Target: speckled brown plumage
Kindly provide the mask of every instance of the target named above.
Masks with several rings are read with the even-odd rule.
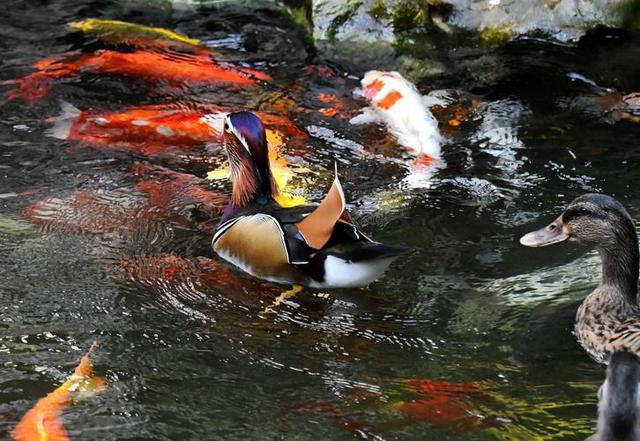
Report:
[[[548,245],[566,240],[573,240],[594,248],[599,252],[602,260],[602,277],[599,286],[587,296],[577,311],[575,326],[575,334],[579,342],[595,361],[606,364],[614,351],[628,351],[640,356],[640,309],[638,302],[639,255],[637,234],[632,219],[622,205],[612,197],[599,194],[587,194],[574,200],[559,218],[547,227],[524,236],[521,241],[524,245],[536,247]]]
[[[575,326],[575,333],[579,342],[588,353],[597,361],[605,364],[613,352],[622,350],[632,352],[640,355],[640,310],[637,305],[633,305],[621,299],[621,294],[616,287],[600,285],[590,294],[585,299],[577,311]]]

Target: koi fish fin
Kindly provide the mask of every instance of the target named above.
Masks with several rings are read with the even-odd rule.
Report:
[[[452,98],[448,94],[446,90],[437,90],[429,93],[429,94],[422,96],[422,101],[425,106],[429,108],[438,105],[436,106],[446,107],[452,102]]]
[[[316,249],[321,249],[329,240],[333,232],[334,226],[339,219],[344,216],[349,217],[345,212],[346,204],[343,190],[337,174],[337,163],[336,165],[336,175],[330,190],[317,208],[303,219],[297,223],[298,230],[304,238],[308,245]]]
[[[82,112],[71,104],[65,101],[61,101],[61,113],[56,117],[49,118],[47,121],[54,125],[46,131],[46,134],[51,137],[59,139],[68,139],[71,128]]]
[[[377,122],[381,120],[380,114],[373,109],[369,107],[365,107],[361,112],[361,113],[350,119],[350,124],[355,125],[359,125],[372,123]]]
[[[236,67],[237,70],[254,78],[258,80],[267,81],[267,82],[272,81],[272,77],[266,73],[261,71],[242,67]]]
[[[81,359],[72,376],[72,378],[77,377],[87,377],[91,376],[92,372],[92,365],[89,356],[94,351],[98,344],[96,341],[94,341],[88,351]]]

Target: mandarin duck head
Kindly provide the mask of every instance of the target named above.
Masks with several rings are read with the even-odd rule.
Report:
[[[229,114],[225,119],[223,134],[224,146],[228,156],[233,187],[231,203],[235,208],[243,208],[254,202],[263,205],[271,202],[278,193],[278,188],[269,165],[268,148],[265,129],[261,120],[253,113],[246,111],[242,111]]]

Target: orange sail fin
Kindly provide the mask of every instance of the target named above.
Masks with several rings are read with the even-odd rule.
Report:
[[[11,433],[12,437],[17,441],[68,441],[69,438],[61,419],[62,410],[71,403],[73,399],[81,394],[90,395],[103,391],[106,387],[106,381],[104,377],[92,377],[92,367],[89,356],[97,344],[94,342],[90,349],[83,357],[72,375],[60,386],[45,397],[39,400],[33,408],[28,411]]]
[[[297,223],[298,230],[301,233],[308,245],[316,249],[320,249],[329,241],[336,223],[343,215],[345,211],[346,204],[343,190],[337,174],[337,164],[336,166],[336,173],[334,181],[329,191],[319,206],[302,220]]]

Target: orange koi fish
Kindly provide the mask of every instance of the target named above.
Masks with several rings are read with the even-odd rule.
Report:
[[[61,419],[62,410],[73,402],[74,397],[81,393],[87,393],[91,395],[104,391],[107,385],[105,377],[92,377],[92,365],[89,358],[90,353],[98,344],[94,342],[90,349],[83,357],[72,375],[60,386],[45,397],[39,400],[33,408],[28,411],[11,433],[12,437],[17,441],[67,441],[69,438]]]
[[[120,233],[131,227],[135,214],[134,209],[120,202],[116,199],[92,192],[82,191],[74,193],[70,198],[49,197],[28,206],[23,212],[24,217],[33,224],[39,225],[46,229],[53,229],[61,233],[77,235],[86,234]]]
[[[138,164],[132,167],[131,171],[138,180],[136,188],[148,197],[148,204],[159,210],[158,215],[166,219],[173,218],[180,213],[180,208],[194,207],[208,218],[199,225],[200,229],[212,233],[216,226],[206,221],[216,220],[223,212],[229,202],[229,197],[225,194],[221,194],[207,189],[207,181],[196,176],[167,169],[162,167]]]
[[[34,64],[35,72],[19,79],[7,82],[18,84],[18,88],[6,93],[9,100],[22,97],[32,103],[36,102],[47,94],[55,80],[74,76],[85,73],[118,75],[135,78],[155,85],[159,82],[176,87],[210,83],[225,83],[248,86],[256,85],[256,80],[270,81],[271,77],[260,71],[218,63],[207,53],[198,52],[192,53],[165,52],[149,50],[140,50],[133,52],[120,52],[109,50],[99,50],[94,53],[49,57]]]
[[[109,149],[135,152],[153,156],[163,153],[172,148],[187,150],[197,145],[221,141],[224,116],[228,113],[228,109],[210,105],[195,105],[191,107],[176,105],[149,105],[130,108],[120,112],[110,112],[98,113],[90,111],[81,111],[67,103],[63,103],[61,116],[50,119],[54,124],[49,134],[56,138],[76,141]],[[263,112],[257,112],[264,120],[266,125],[276,129],[287,135],[303,138],[307,136],[306,132],[300,128],[288,118]]]
[[[75,141],[112,150],[119,150],[140,153],[151,156],[161,154],[172,148],[187,150],[194,146],[221,140],[221,129],[224,113],[220,112],[205,116],[204,112],[178,108],[174,106],[151,105],[131,108],[121,112],[108,112],[100,113],[88,111],[81,111],[67,103],[63,103],[61,116],[49,120],[55,124],[48,133],[53,137]]]
[[[195,227],[211,235],[215,228],[214,222],[228,204],[228,196],[207,189],[207,181],[189,174],[176,172],[162,167],[138,164],[131,167],[132,176],[136,182],[136,189],[147,197],[146,201],[140,197],[125,192],[105,194],[88,191],[79,191],[66,198],[48,197],[28,206],[23,213],[25,218],[34,224],[66,234],[77,235],[114,233],[121,234],[141,227],[136,220],[141,218],[158,221],[170,221],[176,224],[194,227],[193,213],[189,210],[197,209],[197,213],[201,213],[205,219],[195,219]]]
[[[272,300],[281,293],[282,287],[257,279],[244,277],[237,271],[222,262],[204,257],[200,257],[195,260],[167,253],[156,256],[134,256],[122,258],[114,271],[126,280],[132,280],[162,292],[169,290],[177,295],[182,291],[174,288],[187,284],[200,291],[206,292],[211,287],[225,290],[225,295],[231,298],[236,297],[239,302],[244,304],[248,301]],[[246,296],[247,291],[255,293],[255,296]]]
[[[423,396],[409,401],[400,401],[392,405],[395,410],[421,420],[425,420],[437,425],[445,425],[463,423],[467,425],[481,419],[481,417],[471,412],[473,405],[469,401],[469,397],[475,394],[481,393],[480,385],[473,383],[450,383],[442,380],[420,379],[411,379],[403,381],[407,390]]]

